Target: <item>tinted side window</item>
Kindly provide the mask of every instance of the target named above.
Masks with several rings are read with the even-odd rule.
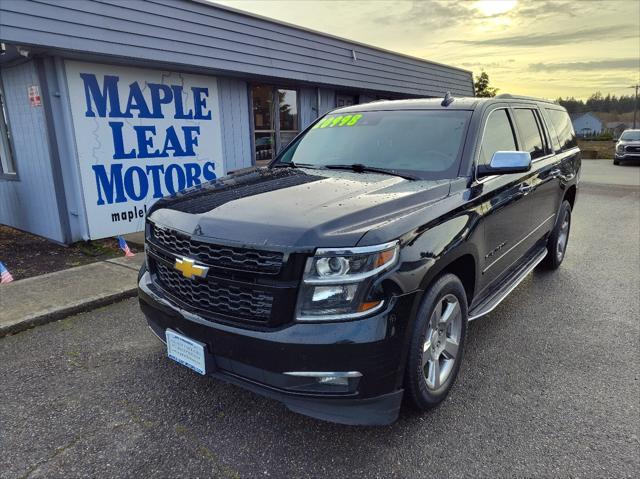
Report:
[[[479,164],[488,166],[495,151],[516,151],[517,148],[512,126],[506,109],[502,109],[492,111],[486,122],[480,151]]]
[[[539,126],[535,111],[530,109],[515,109],[515,116],[516,122],[522,143],[522,150],[530,153],[532,161],[545,155],[545,150],[544,143]]]
[[[560,146],[560,150],[563,151],[573,148],[577,146],[577,142],[573,127],[569,116],[567,112],[562,110],[558,110],[546,109],[548,116],[551,121],[557,134]]]

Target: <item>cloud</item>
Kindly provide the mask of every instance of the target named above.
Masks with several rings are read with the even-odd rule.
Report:
[[[512,69],[513,67],[506,64],[511,64],[516,61],[513,59],[508,59],[503,61],[487,62],[484,60],[479,60],[472,62],[463,62],[458,65],[468,68],[472,68],[477,67],[491,69]]]
[[[518,7],[509,13],[511,16],[520,17],[529,21],[537,20],[542,18],[551,17],[555,17],[556,18],[561,15],[572,17],[576,17],[576,6],[575,2],[567,1],[536,1],[538,2],[524,3],[525,2],[519,3]]]
[[[414,0],[409,2],[403,1],[395,3],[387,9],[383,15],[371,18],[375,23],[386,25],[395,25],[402,24],[412,27],[428,28],[432,31],[457,26],[461,24],[481,23],[491,19],[507,19],[520,20],[529,24],[543,18],[552,17],[556,19],[562,16],[576,17],[576,7],[575,2],[562,0],[549,0],[532,3],[519,2],[515,7],[507,11],[491,14],[484,13],[475,2],[452,0]],[[583,11],[587,7],[581,6]],[[390,11],[396,10],[397,14]],[[409,5],[408,10],[405,5]]]
[[[581,62],[570,62],[548,63],[534,63],[529,65],[529,69],[536,72],[565,70],[570,71],[587,71],[610,70],[629,70],[634,69],[636,70],[640,68],[640,58],[622,58],[620,59],[609,59]]]
[[[469,40],[451,40],[445,43],[456,43],[468,45],[481,46],[524,47],[555,46],[555,45],[571,43],[595,41],[614,38],[616,39],[637,38],[637,24],[624,24],[569,31],[553,32],[541,34],[524,34],[487,39]]]

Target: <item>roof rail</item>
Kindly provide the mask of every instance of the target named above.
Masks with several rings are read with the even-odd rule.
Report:
[[[504,93],[496,96],[493,98],[500,99],[511,99],[526,100],[543,102],[550,103],[556,103],[554,102],[556,101],[547,99],[527,96],[519,95],[514,95],[506,93]]]

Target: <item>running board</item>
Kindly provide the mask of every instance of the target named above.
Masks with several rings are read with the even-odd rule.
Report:
[[[472,309],[469,313],[468,321],[472,321],[481,317],[487,314],[493,310],[521,283],[525,278],[547,255],[547,250],[545,246],[538,253],[534,255],[521,266],[519,270],[511,275],[500,288]]]

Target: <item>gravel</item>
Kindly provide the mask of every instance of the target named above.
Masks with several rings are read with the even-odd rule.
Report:
[[[534,271],[492,314],[471,324],[463,367],[453,392],[441,407],[423,416],[405,408],[398,422],[385,428],[351,427],[325,423],[289,412],[280,404],[215,380],[201,377],[165,358],[163,345],[148,331],[137,304],[133,299],[0,339],[0,477],[255,477],[488,477],[539,476],[635,477],[640,469],[639,412],[640,214],[638,189],[586,186],[579,195],[567,256],[558,272]]]

